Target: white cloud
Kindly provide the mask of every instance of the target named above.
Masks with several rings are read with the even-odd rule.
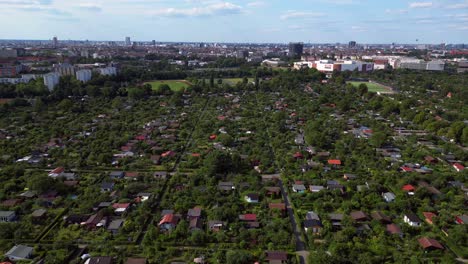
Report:
[[[251,2],[247,3],[247,6],[250,7],[261,7],[266,5],[266,3],[262,1],[253,1],[255,2]]]
[[[98,5],[91,3],[82,3],[78,5],[78,9],[79,8],[87,11],[98,12],[102,11],[102,7]]]
[[[386,8],[385,13],[390,14],[407,14],[408,12],[408,10],[406,9],[399,9],[397,10],[387,9]]]
[[[306,11],[298,11],[290,10],[288,11],[279,17],[283,20],[294,19],[304,18],[319,17],[323,17],[324,15],[323,13]]]
[[[468,2],[463,3],[453,4],[445,6],[445,8],[450,9],[468,9]]]
[[[409,4],[409,7],[412,8],[428,8],[433,6],[433,3],[431,2],[413,2]]]
[[[368,30],[360,26],[351,26],[351,30],[355,32],[365,32]]]
[[[222,2],[220,3],[215,3],[200,7],[186,8],[167,8],[151,12],[151,14],[158,16],[173,17],[197,17],[204,16],[225,15],[238,14],[242,12],[242,7],[236,5],[229,2]]]

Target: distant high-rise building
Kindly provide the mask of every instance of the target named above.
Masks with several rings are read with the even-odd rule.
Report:
[[[89,82],[87,81],[91,80],[92,74],[91,70],[87,69],[82,69],[84,70],[80,70],[76,71],[76,79],[84,83]]]
[[[289,56],[292,57],[300,57],[302,55],[303,51],[304,44],[302,43],[290,43],[289,46]]]
[[[127,46],[131,46],[132,42],[131,44],[131,40],[130,37],[126,37],[125,40],[125,45]]]
[[[0,58],[14,58],[18,57],[18,53],[17,49],[0,49]]]
[[[99,68],[98,71],[101,75],[109,76],[116,75],[117,73],[117,68],[115,67],[107,67],[105,68]]]
[[[55,35],[53,38],[53,44],[54,48],[57,48],[58,46],[58,39]]]
[[[240,59],[244,59],[248,57],[249,56],[249,52],[246,50],[239,50],[237,51],[236,52],[236,57]]]
[[[348,48],[355,48],[357,43],[355,42],[357,41],[350,41],[348,44]]]
[[[152,45],[155,46],[156,46],[156,41],[154,40],[152,40]]]
[[[52,91],[59,82],[60,78],[60,74],[56,72],[52,72],[52,73],[45,74],[43,78],[44,78],[44,85],[47,86],[48,90],[51,91]]]
[[[60,76],[66,76],[71,75],[71,76],[75,75],[75,70],[74,66],[68,63],[60,63],[58,64],[54,64],[53,67],[54,71],[60,74]]]
[[[83,57],[88,58],[89,56],[89,51],[87,50],[81,50],[80,52],[80,56]]]

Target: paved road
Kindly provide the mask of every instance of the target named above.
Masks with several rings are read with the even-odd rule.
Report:
[[[284,185],[280,174],[271,174],[278,177],[279,181],[279,187],[280,187],[284,202],[286,206],[288,215],[292,226],[296,242],[296,253],[299,257],[300,261],[300,264],[306,264],[309,253],[304,242],[302,238],[302,231],[300,225],[299,225],[294,213],[294,210],[291,205],[291,201],[288,195],[288,190],[284,188]],[[277,158],[277,156],[274,147],[269,140],[269,146],[273,155],[275,167],[281,171],[282,170]],[[269,126],[264,117],[263,119],[266,130],[269,137],[271,137],[271,133],[269,129]],[[256,94],[257,104],[259,104],[258,97]]]
[[[303,264],[307,263],[308,251],[306,251],[306,246],[303,240],[302,239],[302,231],[295,216],[293,208],[292,208],[290,199],[288,195],[288,191],[284,188],[283,182],[280,178],[279,183],[279,185],[287,210],[293,230],[296,241],[296,252],[299,256],[300,260],[300,263]]]

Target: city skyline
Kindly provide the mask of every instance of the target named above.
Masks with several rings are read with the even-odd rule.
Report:
[[[14,18],[15,26],[3,28],[0,33],[3,39],[50,39],[57,35],[60,41],[65,39],[106,41],[123,41],[127,35],[134,41],[189,42],[264,43],[287,43],[293,41],[301,41],[307,43],[347,43],[350,39],[361,43],[397,43],[414,44],[463,43],[468,41],[468,0],[415,1],[401,0],[383,3],[369,0],[299,0],[292,4],[277,0],[269,1],[257,1],[235,0],[227,1],[205,0],[158,1],[100,0],[94,1],[80,0],[71,2],[55,0],[0,0],[0,7],[2,11],[1,22],[8,25]]]

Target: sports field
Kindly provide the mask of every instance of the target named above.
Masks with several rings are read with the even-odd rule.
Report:
[[[372,82],[366,82],[350,81],[352,82],[347,82],[349,83],[353,85],[353,86],[357,88],[361,84],[366,84],[367,87],[369,92],[389,93],[393,93],[394,92],[390,89],[380,84]]]
[[[173,91],[182,91],[191,86],[191,83],[185,80],[158,80],[160,81],[156,81],[146,82],[151,85],[153,90],[158,90],[160,85],[162,84],[166,84],[169,85],[170,89]]]

